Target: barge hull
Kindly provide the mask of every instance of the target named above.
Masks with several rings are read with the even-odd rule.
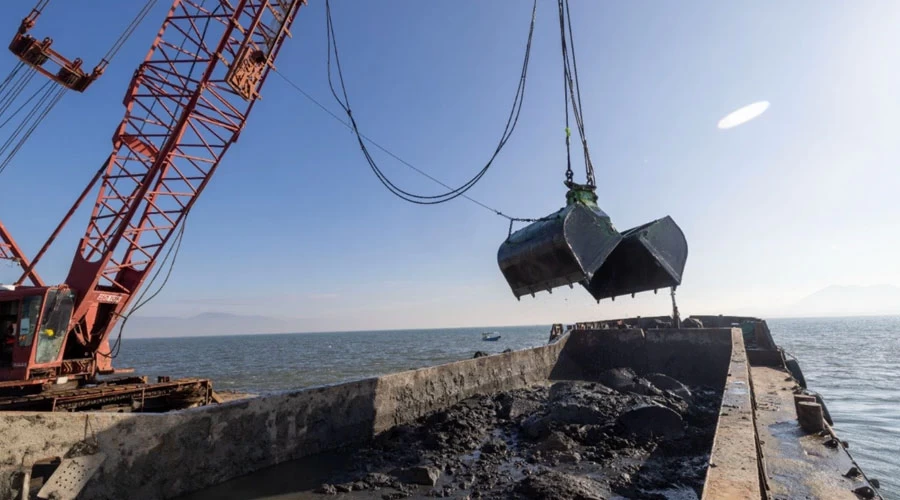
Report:
[[[548,345],[340,384],[286,392],[163,414],[0,412],[0,499],[19,498],[23,485],[33,491],[52,477],[54,468],[63,469],[67,461],[90,458],[98,465],[77,498],[174,498],[274,466],[343,448],[363,446],[386,431],[450,407],[468,398],[522,389],[560,380],[591,380],[609,368],[630,368],[638,374],[662,373],[687,383],[720,387],[722,399],[701,498],[859,498],[853,491],[876,490],[826,423],[818,434],[802,429],[793,410],[795,396],[806,392],[786,363],[784,353],[773,343],[763,320],[706,315],[698,318],[703,328],[666,328],[663,320],[630,319],[579,325]],[[819,479],[803,481],[802,474],[815,468]],[[848,463],[859,472],[846,476]],[[800,447],[807,453],[790,453]]]

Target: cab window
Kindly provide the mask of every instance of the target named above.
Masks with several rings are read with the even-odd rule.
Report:
[[[33,340],[34,334],[37,327],[37,321],[40,311],[43,296],[29,296],[22,299],[22,317],[20,323],[18,343],[22,347],[27,347],[31,345]]]
[[[0,302],[0,336],[5,336],[12,326],[14,333],[18,331],[19,300],[13,300],[9,301]]]
[[[10,366],[12,362],[13,348],[15,344],[18,331],[19,300],[12,300],[0,302],[0,366]]]
[[[54,361],[58,356],[67,332],[68,325],[73,311],[74,295],[71,291],[53,290],[48,292],[40,327],[38,334],[38,339],[35,357],[35,362],[40,364]]]

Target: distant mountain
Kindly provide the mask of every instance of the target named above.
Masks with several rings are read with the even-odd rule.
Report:
[[[844,316],[867,315],[887,315],[900,314],[900,287],[892,285],[854,286],[845,286],[833,285],[822,289],[806,297],[775,312],[779,315],[786,316]]]
[[[135,316],[129,319],[125,328],[126,336],[133,338],[169,337],[179,336],[204,336],[267,333],[284,333],[297,331],[298,321],[257,315],[238,315],[225,313],[207,312],[189,317],[167,317]]]

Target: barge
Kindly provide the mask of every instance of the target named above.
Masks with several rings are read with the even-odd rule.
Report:
[[[807,387],[798,362],[776,345],[764,320],[749,317],[691,316],[678,327],[667,317],[625,319],[554,327],[547,345],[339,384],[278,393],[163,413],[57,412],[0,412],[0,499],[39,498],[185,498],[266,498],[289,494],[291,498],[587,498],[832,499],[880,498],[877,481],[867,476],[833,429],[824,399]]]

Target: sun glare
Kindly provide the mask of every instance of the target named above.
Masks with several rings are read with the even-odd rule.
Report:
[[[729,129],[743,124],[763,114],[768,108],[770,104],[768,101],[759,101],[736,110],[727,115],[718,122],[718,129]]]

